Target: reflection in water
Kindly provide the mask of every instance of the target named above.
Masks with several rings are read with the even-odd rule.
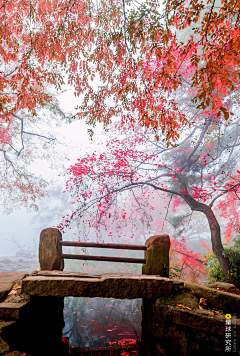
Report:
[[[63,330],[63,336],[68,337],[70,345],[77,347],[88,347],[107,346],[107,342],[117,342],[124,339],[141,339],[141,320],[142,316],[141,309],[141,299],[128,300],[126,299],[122,300],[109,298],[83,298],[67,297],[65,300],[65,307],[64,314],[65,326]]]

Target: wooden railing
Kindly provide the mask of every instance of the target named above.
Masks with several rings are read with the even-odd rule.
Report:
[[[79,242],[65,241],[61,241],[58,243],[62,246],[82,247],[87,248],[85,247],[100,248],[114,249],[135,250],[146,250],[147,247],[143,245],[129,245],[123,244],[101,243]],[[101,261],[116,262],[133,263],[146,263],[146,259],[135,258],[113,257],[98,256],[80,255],[62,254],[62,258],[65,259],[73,259],[84,260]]]
[[[170,240],[168,235],[158,235],[152,236],[146,241],[145,245],[114,244],[110,243],[74,242],[76,241],[62,241],[62,234],[58,229],[52,228],[47,228],[42,231],[40,235],[39,250],[39,261],[41,270],[64,270],[64,259],[88,260],[95,261],[130,263],[139,263],[143,264],[143,274],[154,275],[159,275],[163,277],[169,277],[169,258]],[[144,250],[144,258],[109,257],[101,256],[78,255],[74,254],[62,254],[62,246],[99,248],[133,250]]]

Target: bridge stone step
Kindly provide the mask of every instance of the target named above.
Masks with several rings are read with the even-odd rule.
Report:
[[[19,318],[20,309],[24,307],[28,302],[29,301],[24,301],[26,302],[14,303],[8,302],[4,302],[0,303],[0,319],[6,321],[11,321],[18,320]]]
[[[28,275],[28,273],[22,272],[18,273],[0,273],[0,303],[4,301],[14,285],[15,284],[19,283],[24,277]]]

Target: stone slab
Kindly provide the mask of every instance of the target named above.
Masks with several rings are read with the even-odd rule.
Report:
[[[233,314],[240,315],[240,296],[238,295],[216,290],[196,284],[179,280],[175,280],[153,275],[123,274],[119,273],[113,274],[110,273],[106,274],[93,275],[79,272],[57,271],[35,271],[32,275],[25,277],[22,281],[22,293],[29,295],[63,297],[71,296],[76,297],[97,297],[123,299],[135,299],[139,298],[156,299],[173,295],[191,294],[200,301],[200,298],[206,298],[207,310],[212,308]]]
[[[173,281],[167,278],[157,276],[153,276],[130,274],[114,274],[90,275],[81,275],[77,276],[76,272],[73,273],[56,271],[49,272],[41,271],[40,273],[24,278],[22,282],[22,292],[30,295],[64,297],[70,296],[79,297],[97,297],[123,299],[134,299],[141,298],[156,299],[170,294],[172,290]],[[182,282],[176,281],[177,284],[182,284]]]
[[[201,311],[180,310],[176,308],[172,308],[173,320],[175,324],[184,326],[188,327],[192,329],[197,329],[202,331],[209,332],[222,335],[224,337],[225,333],[225,329],[226,321],[225,316],[221,316],[210,313],[201,313]],[[238,332],[239,337],[240,325],[240,319],[235,320]]]
[[[223,310],[226,313],[236,314],[240,315],[240,296],[230,293],[217,290],[204,286],[199,285],[195,283],[185,282],[184,281],[184,285],[189,288],[194,294],[200,298],[205,298],[206,300],[207,307],[212,308],[219,310]]]
[[[216,288],[214,289],[220,288],[226,291],[232,290],[236,290],[237,289],[233,284],[222,282],[214,282],[216,283],[211,283],[207,284],[208,289],[209,288],[214,288],[212,289]]]
[[[20,309],[24,307],[29,302],[10,303],[12,302],[4,302],[0,303],[0,319],[7,321],[12,320],[18,320],[19,316]]]
[[[0,273],[0,303],[4,301],[11,290],[14,284],[15,284],[19,283],[22,279],[28,275],[28,273],[22,272],[18,273]]]
[[[0,335],[4,330],[5,329],[12,327],[14,324],[15,326],[15,321],[0,321]]]

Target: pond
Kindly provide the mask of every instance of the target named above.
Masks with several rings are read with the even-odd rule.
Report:
[[[109,298],[83,298],[67,297],[65,300],[64,316],[65,326],[63,330],[63,336],[69,338],[69,344],[74,347],[89,347],[106,346],[110,344],[115,344],[124,339],[141,339],[141,328],[142,314],[141,309],[142,299],[136,299],[130,300],[126,299],[122,300]]]

